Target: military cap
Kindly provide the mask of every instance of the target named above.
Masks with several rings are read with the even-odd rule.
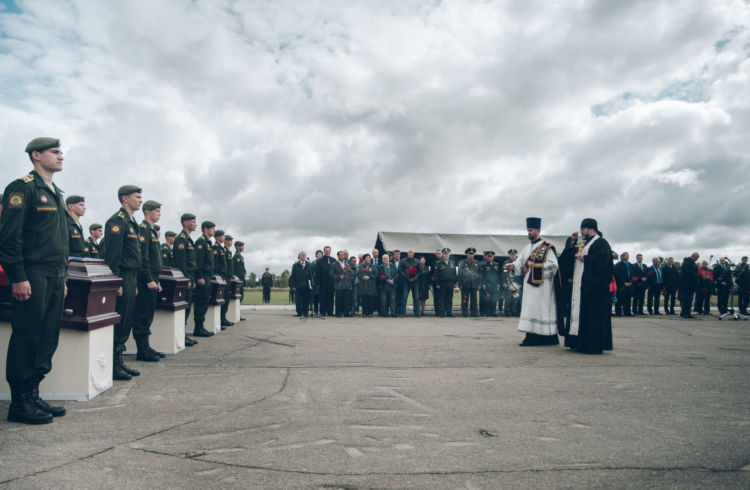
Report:
[[[476,249],[474,247],[470,247],[465,250],[465,254],[474,254],[476,253]]]
[[[194,214],[190,213],[184,213],[181,217],[181,222],[192,220],[197,218],[196,217]]]
[[[244,242],[240,241],[236,241],[238,242],[235,242],[235,246],[244,246]]]
[[[212,228],[216,226],[212,221],[205,221],[201,223],[201,229],[203,229]]]
[[[161,208],[162,204],[160,202],[153,200],[147,200],[147,201],[143,203],[142,208],[144,210],[153,210]]]
[[[587,228],[591,229],[598,230],[598,225],[596,220],[592,218],[586,218],[582,220],[580,228]]]
[[[442,249],[442,253],[446,253],[450,254],[451,253],[451,249],[446,247]]]
[[[78,203],[83,202],[85,201],[84,197],[77,195],[70,195],[65,199],[66,204],[74,204]]]
[[[232,236],[227,234],[226,236],[225,234],[225,240],[228,241],[233,241],[233,237]]]
[[[535,217],[527,217],[526,220],[526,227],[528,228],[537,229],[541,229],[541,218]]]
[[[165,237],[175,237],[178,235],[173,231],[168,231],[165,233]]]
[[[226,233],[222,230],[219,229],[215,230],[214,235],[216,237],[224,236],[225,234]]]
[[[142,192],[142,188],[139,187],[134,185],[122,185],[118,190],[118,197],[135,193],[139,193]]]
[[[89,226],[89,230],[91,231],[102,228],[102,225],[97,223],[94,223]]]
[[[160,229],[160,225],[156,224],[155,225],[154,223],[153,228],[155,231],[159,231]]]
[[[490,256],[494,256],[496,255],[494,251],[492,250],[487,250],[489,251],[485,251],[484,254],[489,256],[492,255]]]
[[[35,138],[28,143],[26,147],[25,152],[30,154],[31,152],[36,151],[41,152],[50,148],[60,147],[60,140],[56,138],[46,137],[39,137]]]
[[[519,252],[515,249],[509,249],[507,253],[508,253],[508,255],[514,254],[517,255],[518,253]]]

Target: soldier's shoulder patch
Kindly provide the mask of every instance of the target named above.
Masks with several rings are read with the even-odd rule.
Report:
[[[214,249],[213,251],[214,255],[218,255],[218,251]]]
[[[140,227],[145,229],[146,227],[147,229],[147,226],[145,222],[144,222],[140,224]]]
[[[24,194],[19,192],[10,193],[8,200],[8,208],[22,208],[24,204]]]
[[[29,183],[33,181],[34,181],[35,178],[33,174],[28,174],[20,178],[24,183]]]
[[[139,235],[139,241],[142,243],[146,242],[145,241],[145,237],[141,235]]]
[[[112,233],[116,234],[120,234],[121,232],[121,228],[118,224],[114,223],[110,225],[109,231]]]
[[[89,248],[88,247],[84,247],[84,252],[89,252]]]
[[[185,249],[185,245],[184,243],[180,243],[179,245],[178,243],[178,249],[183,250]]]
[[[197,244],[197,247],[199,250],[203,248],[203,245],[201,244]]]

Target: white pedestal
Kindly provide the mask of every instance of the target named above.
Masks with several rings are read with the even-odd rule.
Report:
[[[40,395],[45,400],[88,400],[112,387],[113,349],[113,324],[90,331],[83,331],[67,329],[61,329],[58,347],[52,359],[52,370],[42,382],[40,386]],[[0,364],[0,399],[10,400],[10,389],[5,377],[6,371],[5,358]],[[4,355],[7,351],[11,328],[9,322],[0,322],[0,350]]]
[[[184,324],[185,310],[172,311],[157,309],[155,312],[153,321],[150,328],[151,332],[149,339],[150,346],[154,349],[165,354],[176,354],[184,349],[185,323]],[[126,344],[126,349],[125,354],[133,354],[137,353],[137,347],[134,339],[131,335]]]
[[[227,315],[227,319],[235,323],[240,323],[240,299],[231,299],[229,305]]]
[[[221,306],[217,305],[209,305],[206,315],[204,326],[205,329],[210,332],[214,332],[216,334],[221,332]]]

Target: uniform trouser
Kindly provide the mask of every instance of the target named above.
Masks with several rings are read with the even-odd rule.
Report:
[[[158,288],[153,290],[148,289],[145,281],[138,280],[138,291],[135,302],[135,318],[133,324],[133,337],[136,338],[150,336],[150,327],[153,321],[158,292]],[[154,281],[159,285],[158,281]]]
[[[642,313],[644,305],[644,297],[646,289],[644,285],[640,284],[636,285],[634,284],[633,290],[632,305],[632,313]]]
[[[419,313],[419,284],[416,279],[412,281],[406,280],[403,281],[402,296],[401,295],[400,314],[405,315],[408,296],[411,290],[412,295],[413,311],[416,317],[420,316]]]
[[[471,315],[475,316],[477,313],[477,288],[471,287],[463,286],[461,290],[461,294],[462,302],[461,301],[462,314],[466,315],[469,311],[470,306]]]
[[[262,296],[263,294],[263,302],[265,303],[269,303],[270,301],[270,287],[263,287]]]
[[[129,338],[132,327],[135,321],[135,309],[137,282],[137,271],[121,271],[122,285],[122,295],[117,298],[116,303],[116,311],[120,316],[120,322],[114,326],[113,349],[115,353],[120,353],[125,351],[125,344]]]
[[[228,279],[224,279],[227,283],[224,294],[224,299],[225,299],[224,303],[221,307],[221,319],[226,321],[226,315],[228,311],[229,304],[231,297],[231,293],[232,289],[231,284],[231,277]]]
[[[750,287],[746,286],[745,287],[739,286],[738,289],[738,307],[739,311],[743,313],[747,311],[748,305],[750,298],[750,291],[747,291]]]
[[[351,306],[351,301],[352,289],[335,289],[336,311],[336,316],[349,315],[351,312],[350,308]]]
[[[329,284],[321,284],[320,289],[320,315],[332,315],[334,310],[334,291],[333,287]]]
[[[434,306],[435,316],[440,316],[440,315],[442,311],[442,305],[440,301],[440,295],[439,297],[440,288],[437,287],[437,284],[436,284],[432,286],[433,292],[433,300]]]
[[[441,316],[452,316],[454,285],[455,284],[448,282],[440,284],[439,293],[440,302],[441,306]]]
[[[710,313],[710,304],[711,292],[709,291],[704,294],[701,290],[697,290],[695,296],[694,307],[694,311],[699,314],[703,314],[706,315]]]
[[[296,313],[299,315],[308,316],[309,312],[310,295],[310,291],[309,287],[297,287],[296,290],[295,300],[296,308]]]
[[[194,295],[194,287],[195,285],[193,279],[190,279],[190,282],[186,291],[186,297],[187,307],[185,311],[185,325],[187,325],[188,319],[192,306]]]
[[[661,286],[657,286],[648,289],[648,297],[647,308],[650,314],[651,312],[658,313],[659,311],[659,307],[662,288]],[[667,311],[665,301],[665,312]]]
[[[395,287],[390,285],[385,285],[380,291],[380,316],[386,316],[390,315],[395,317],[398,313],[396,308],[396,304]]]
[[[196,285],[194,292],[195,312],[194,311],[195,328],[203,327],[209,304],[211,288],[211,276],[209,275],[205,277],[196,277]],[[197,283],[198,279],[204,279],[205,281],[204,286]]]
[[[22,303],[12,298],[11,309],[11,324],[12,330],[9,342],[6,363],[6,378],[9,384],[20,383],[33,377],[46,375],[51,369],[51,360],[58,345],[61,318],[63,313],[65,280],[63,270],[58,275],[26,266],[26,275],[31,287],[31,297]]]
[[[717,285],[717,306],[720,313],[725,313],[728,309],[728,302],[730,285]]]
[[[664,310],[665,312],[669,311],[670,313],[674,313],[674,309],[676,300],[676,291],[674,290],[670,291],[666,289],[666,294],[664,297]],[[669,309],[667,308],[669,304]]]
[[[496,285],[487,285],[480,293],[485,303],[484,314],[488,316],[496,316],[496,307],[498,303],[499,297],[499,291]]]
[[[618,286],[617,295],[617,301],[615,304],[615,310],[617,315],[623,315],[621,314],[630,315],[631,313],[631,302],[633,286],[628,287],[624,286]]]

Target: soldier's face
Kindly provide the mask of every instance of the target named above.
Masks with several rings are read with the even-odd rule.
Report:
[[[531,228],[527,228],[528,239],[532,241],[535,240],[539,237],[540,231],[539,229]]]
[[[144,210],[144,215],[148,220],[148,221],[152,223],[156,223],[159,221],[161,213],[161,208],[155,208],[157,209],[149,210]]]
[[[175,241],[175,237],[169,236],[167,237],[166,238],[166,243],[171,246],[174,242]]]
[[[140,209],[142,202],[142,198],[141,193],[136,192],[128,195],[122,196],[122,201],[123,207],[131,211],[135,211]]]
[[[239,245],[241,246],[236,246],[235,248],[237,252],[242,253],[244,250],[244,245]]]
[[[215,238],[217,243],[224,244],[225,240],[225,236],[223,235],[219,236],[216,236]]]
[[[54,173],[62,170],[63,162],[64,158],[62,152],[59,147],[55,147],[42,151],[44,152],[32,152],[32,156],[38,166],[46,172]]]
[[[474,259],[474,253],[469,253],[466,255],[467,259],[471,260]]]
[[[215,232],[215,227],[210,227],[212,228],[207,228],[203,230],[204,234],[209,237],[213,237]]]
[[[233,240],[226,240],[226,238],[224,242],[227,248],[231,248]]]
[[[490,263],[493,262],[494,258],[494,255],[489,254],[486,256],[486,260]]]
[[[509,261],[511,261],[512,262],[516,260],[517,256],[516,254],[510,254],[509,257]]]
[[[85,203],[86,202],[78,202],[80,203],[70,204],[67,205],[69,210],[73,213],[78,216],[84,216],[86,210]]]
[[[192,219],[183,222],[183,225],[186,226],[189,231],[195,231],[197,227],[197,224],[196,219]]]

